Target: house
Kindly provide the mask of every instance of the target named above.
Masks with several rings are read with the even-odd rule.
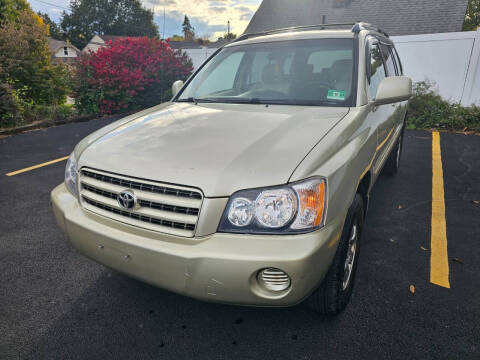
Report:
[[[73,63],[80,54],[80,50],[70,43],[68,42],[58,40],[48,37],[47,39],[49,48],[52,54],[52,62],[55,63],[63,62],[66,63]]]
[[[133,36],[128,36],[106,35],[95,35],[89,42],[82,50],[82,52],[86,52],[90,51],[95,52],[100,48],[103,47],[111,41],[113,42],[119,39],[128,38],[126,37],[131,37]]]
[[[362,21],[374,24],[391,35],[399,35],[439,33],[462,31],[468,0],[398,0],[392,1],[376,0],[263,0],[244,33],[252,33],[293,26],[312,25],[326,23],[351,23]]]

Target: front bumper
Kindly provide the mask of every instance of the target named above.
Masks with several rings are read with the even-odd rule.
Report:
[[[142,229],[100,216],[82,208],[76,199],[62,183],[52,191],[51,198],[54,212],[58,223],[76,249],[83,254],[96,261],[125,274],[159,287],[181,294],[204,300],[246,305],[269,306],[286,306],[293,305],[301,301],[315,289],[323,279],[331,263],[337,247],[343,225],[343,218],[332,221],[321,229],[311,233],[294,235],[251,235],[216,233],[204,237],[187,239]],[[288,273],[291,278],[291,286],[283,292],[272,292],[260,287],[256,280],[256,275],[259,270],[270,267],[278,268]]]

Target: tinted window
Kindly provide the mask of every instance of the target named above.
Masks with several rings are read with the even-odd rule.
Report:
[[[377,89],[380,83],[386,76],[382,55],[379,47],[378,43],[374,41],[375,42],[370,42],[369,49],[369,65],[368,73],[369,93],[369,98],[372,99],[376,96]]]

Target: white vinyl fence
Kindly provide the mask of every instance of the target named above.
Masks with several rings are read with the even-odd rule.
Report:
[[[406,75],[411,77],[415,83],[426,80],[435,83],[434,90],[447,100],[454,102],[459,102],[466,106],[473,104],[480,105],[480,30],[476,31],[419,35],[397,36],[392,37],[401,58]]]
[[[194,71],[198,69],[203,63],[206,60],[218,49],[216,48],[210,48],[204,47],[200,49],[183,49],[192,60],[194,69]]]

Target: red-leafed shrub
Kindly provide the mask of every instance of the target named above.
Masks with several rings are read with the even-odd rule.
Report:
[[[75,98],[77,109],[83,113],[94,113],[107,114],[149,107],[169,99],[171,85],[176,80],[184,80],[189,76],[193,69],[191,60],[186,54],[172,48],[167,41],[145,38],[128,38],[120,39],[94,52],[90,52],[79,58],[76,69]]]

